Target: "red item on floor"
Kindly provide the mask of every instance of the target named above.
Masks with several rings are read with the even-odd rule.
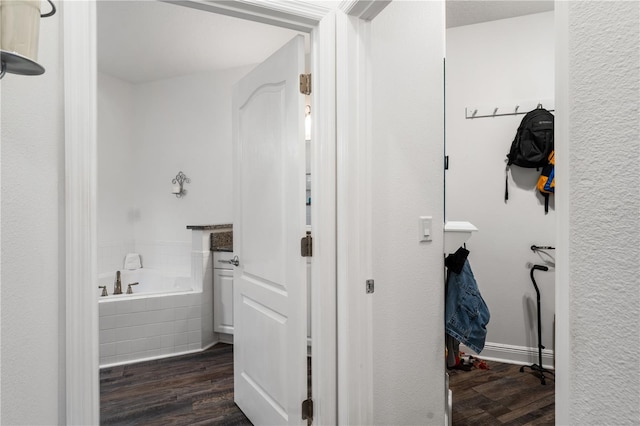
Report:
[[[475,367],[481,369],[485,370],[489,370],[490,369],[486,362],[483,360],[476,360],[476,361],[474,364]]]

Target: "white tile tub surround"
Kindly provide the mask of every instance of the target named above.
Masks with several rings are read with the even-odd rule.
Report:
[[[121,281],[122,295],[114,295],[116,272],[111,272],[100,274],[98,280],[98,286],[106,286],[109,296],[100,298],[101,302],[115,298],[137,299],[141,295],[182,292],[187,291],[197,291],[201,290],[201,283],[197,286],[193,284],[191,276],[180,276],[170,275],[162,271],[148,268],[142,268],[134,270],[126,270],[120,269],[121,277]],[[139,283],[132,287],[133,294],[130,295],[126,294],[127,288],[130,283]],[[101,293],[101,290],[97,289],[98,297]]]
[[[155,295],[134,294],[127,297],[110,296],[99,300],[100,347],[100,367],[125,363],[202,349],[201,331],[202,327],[202,317],[201,304],[202,292],[190,291]]]
[[[191,272],[191,259],[192,243],[183,241],[113,241],[100,243],[98,249],[98,273],[102,274],[118,270],[123,268],[124,260],[127,253],[139,253],[141,257],[143,267],[160,270],[170,275],[183,276],[190,276]]]
[[[151,268],[161,270],[172,275],[178,275],[191,276],[191,244],[187,241],[135,241],[135,252],[141,253],[143,267]]]
[[[99,301],[100,347],[100,366],[103,367],[166,357],[203,350],[216,342],[217,337],[213,330],[213,281],[212,256],[209,250],[209,239],[207,231],[194,231],[193,241],[186,248],[189,253],[185,261],[183,254],[186,246],[182,243],[149,244],[144,248],[153,254],[151,260],[143,258],[143,266],[165,261],[165,269],[144,268],[132,271],[120,270],[123,295],[113,295],[115,271],[101,274],[99,278],[100,285],[106,285],[109,297],[100,297],[101,290],[96,289]],[[127,285],[132,282],[140,282],[133,288],[134,294],[126,295]],[[181,262],[186,262],[190,270],[185,274],[179,274],[185,269],[177,266]],[[173,257],[180,258],[174,262],[167,260]]]
[[[131,241],[114,241],[101,243],[98,247],[98,273],[102,274],[117,270],[123,267],[124,259],[127,253],[135,252],[135,243],[132,239]]]
[[[210,250],[210,238],[211,230],[206,230],[192,229],[191,260],[191,269],[194,283],[201,284],[202,297],[201,300],[201,322],[200,337],[203,347],[209,346],[217,341],[217,336],[213,330],[213,256]]]

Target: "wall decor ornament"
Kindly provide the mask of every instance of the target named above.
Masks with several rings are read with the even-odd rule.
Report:
[[[186,195],[187,191],[184,187],[184,183],[190,183],[191,181],[181,170],[172,181],[173,187],[172,192],[177,198],[181,198]]]

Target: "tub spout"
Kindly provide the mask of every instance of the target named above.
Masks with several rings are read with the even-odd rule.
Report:
[[[113,294],[116,295],[122,294],[121,281],[121,275],[120,271],[117,271],[116,274],[116,278],[114,286],[114,290]]]

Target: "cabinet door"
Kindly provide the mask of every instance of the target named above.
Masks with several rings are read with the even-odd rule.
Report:
[[[220,333],[233,334],[233,270],[229,269],[216,269],[214,271],[214,286],[213,290],[214,294],[214,331]]]

